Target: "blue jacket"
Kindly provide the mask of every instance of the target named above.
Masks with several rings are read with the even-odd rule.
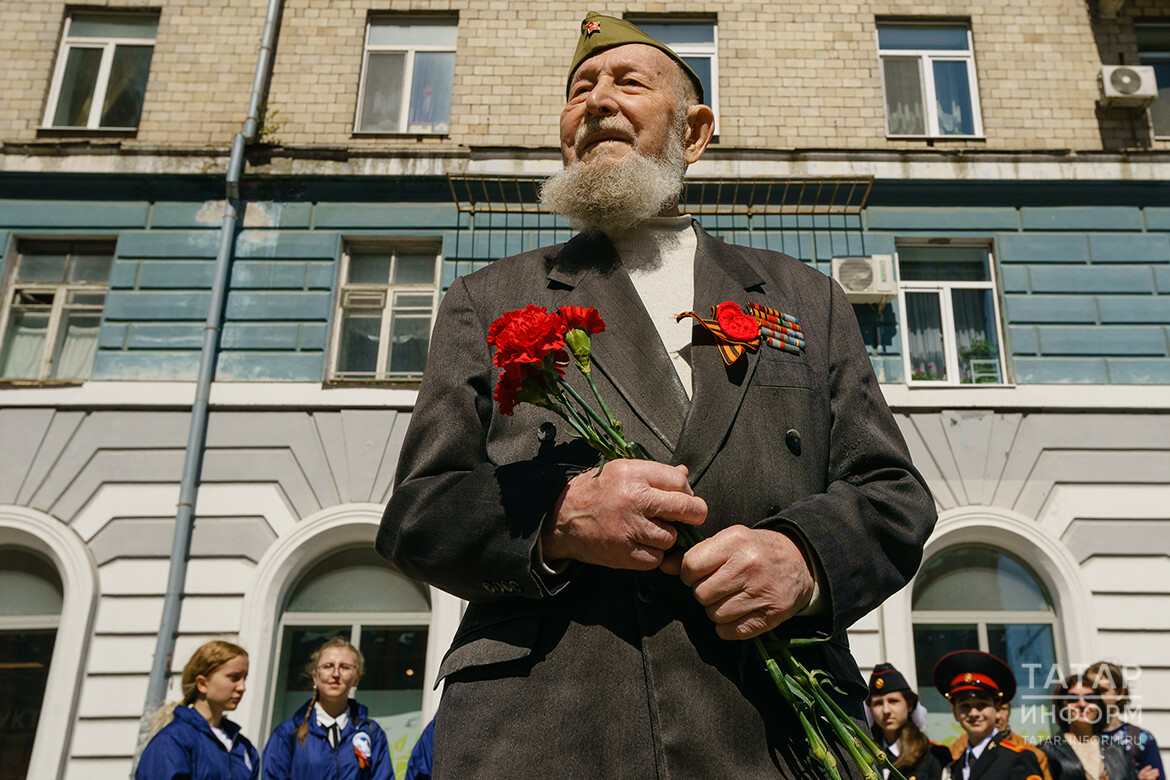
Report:
[[[432,776],[433,746],[433,738],[435,719],[432,718],[421,734],[411,754],[405,776],[405,780],[431,780]]]
[[[336,750],[330,746],[326,733],[317,723],[315,707],[310,714],[305,743],[301,745],[295,733],[305,718],[309,702],[305,701],[291,718],[280,723],[270,736],[264,750],[263,775],[264,780],[393,780],[394,772],[386,736],[380,726],[368,718],[367,708],[354,701],[350,702],[349,719],[341,735],[341,740]],[[368,752],[368,767],[361,768],[358,756],[358,750]]]
[[[259,777],[260,763],[259,754],[249,740],[240,733],[240,726],[225,718],[220,720],[220,728],[233,738],[233,746],[230,754],[203,716],[184,704],[174,708],[174,719],[154,736],[144,750],[135,773],[135,780],[255,780]]]

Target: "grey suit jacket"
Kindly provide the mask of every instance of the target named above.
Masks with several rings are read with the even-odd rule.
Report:
[[[659,572],[639,573],[579,565],[554,583],[536,573],[533,557],[542,519],[574,471],[596,461],[593,452],[561,431],[554,443],[537,440],[538,425],[558,418],[531,406],[518,407],[513,418],[499,415],[491,399],[497,376],[485,334],[495,317],[528,304],[596,306],[607,326],[592,342],[599,389],[629,434],[663,462],[687,464],[693,489],[708,502],[707,536],[734,523],[789,531],[803,538],[820,568],[828,608],[821,617],[790,620],[781,630],[833,638],[806,653],[806,661],[831,670],[854,698],[845,703],[859,715],[865,688],[844,639],[847,627],[909,581],[935,519],[932,499],[911,461],[874,376],[850,306],[835,282],[786,255],[724,244],[697,226],[694,309],[704,317],[720,301],[759,302],[800,318],[807,346],[799,356],[764,346],[726,368],[710,335],[695,327],[692,346],[693,399],[689,402],[654,327],[609,241],[599,234],[579,235],[566,244],[502,260],[451,285],[436,321],[428,363],[378,539],[378,550],[404,572],[472,602],[439,674],[448,680],[436,728],[436,763],[445,777],[771,777],[796,774],[805,750],[800,730],[751,658],[744,664],[743,643],[722,642],[686,587]]]

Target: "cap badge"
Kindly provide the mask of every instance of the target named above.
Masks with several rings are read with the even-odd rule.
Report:
[[[877,690],[881,690],[885,684],[884,679],[879,678],[875,681],[874,685]]]
[[[592,34],[601,32],[600,22],[594,21],[585,21],[582,25],[582,29],[588,39]]]
[[[964,677],[964,682],[968,682],[968,683],[972,682],[974,678],[972,673],[967,673]]]

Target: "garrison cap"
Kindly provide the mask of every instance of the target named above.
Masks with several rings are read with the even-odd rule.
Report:
[[[628,44],[643,44],[659,49],[677,63],[693,84],[699,103],[704,103],[705,97],[701,81],[692,69],[674,52],[666,45],[653,38],[632,23],[622,19],[602,15],[595,12],[589,12],[581,23],[581,32],[569,71],[566,89],[567,94],[573,76],[582,63],[589,58],[605,50]]]
[[[869,696],[872,697],[895,691],[907,691],[912,690],[904,676],[892,664],[884,663],[875,666],[869,680]]]
[[[972,650],[962,650],[949,653],[941,658],[934,667],[933,678],[935,687],[949,700],[964,693],[976,693],[984,695],[997,703],[1010,702],[1015,695],[1017,684],[1010,667],[1000,659],[988,653]]]

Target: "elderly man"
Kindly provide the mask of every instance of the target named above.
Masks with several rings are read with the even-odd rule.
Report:
[[[705,152],[714,124],[698,78],[670,49],[623,20],[590,14],[583,22],[559,127],[565,169],[545,184],[542,202],[581,230],[570,242],[499,261],[452,284],[436,321],[429,360],[378,539],[378,549],[404,572],[470,601],[464,620],[438,674],[447,683],[435,727],[435,771],[439,778],[757,778],[803,774],[807,752],[796,720],[741,641],[769,630],[828,639],[805,654],[806,663],[829,670],[849,695],[841,701],[858,718],[866,689],[845,640],[845,629],[912,577],[934,520],[933,504],[879,391],[849,303],[833,281],[789,256],[723,244],[677,210],[684,170]],[[551,426],[557,417],[529,405],[503,417],[491,400],[497,373],[485,336],[493,319],[529,304],[596,306],[607,325],[593,340],[594,377],[614,414],[657,461],[615,461],[595,470],[596,453]],[[800,320],[804,346],[773,340],[725,365],[713,334],[674,315],[727,301],[762,306]],[[672,552],[679,522],[698,526],[706,539],[683,554]]]

